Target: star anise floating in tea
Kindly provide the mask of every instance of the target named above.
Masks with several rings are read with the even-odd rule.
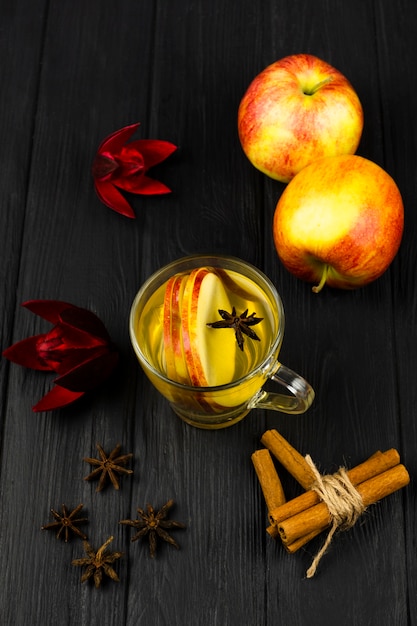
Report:
[[[105,487],[109,479],[116,490],[120,489],[118,474],[132,474],[133,470],[123,467],[133,455],[132,453],[120,456],[119,455],[122,446],[119,444],[107,455],[101,445],[97,443],[97,448],[101,459],[87,457],[82,460],[96,467],[84,480],[93,480],[99,477],[99,482],[96,491],[99,492]]]
[[[119,578],[112,566],[114,562],[123,556],[123,552],[110,552],[106,550],[115,537],[110,536],[100,548],[96,552],[87,541],[83,542],[84,549],[87,556],[82,558],[72,560],[72,565],[77,566],[82,566],[86,568],[81,578],[81,582],[85,582],[92,577],[96,588],[99,588],[103,578],[103,573],[114,581],[119,582]]]
[[[264,318],[255,318],[256,312],[248,316],[248,308],[241,315],[237,315],[235,307],[233,307],[231,313],[221,309],[218,310],[222,320],[206,324],[213,328],[233,328],[235,332],[235,336],[239,347],[243,352],[244,346],[244,340],[243,333],[254,340],[260,341],[260,339],[250,327],[259,324]]]
[[[65,542],[68,542],[70,538],[70,532],[85,540],[88,536],[80,530],[76,525],[88,523],[88,518],[84,517],[77,517],[78,513],[82,510],[84,504],[80,504],[69,513],[66,506],[62,503],[62,514],[51,508],[51,512],[56,521],[47,524],[41,527],[42,530],[57,530],[56,536],[59,540],[62,536]]]
[[[138,530],[131,540],[132,542],[148,536],[150,551],[150,555],[153,559],[156,553],[158,537],[179,549],[179,545],[169,534],[167,530],[176,528],[184,529],[185,525],[179,522],[165,519],[170,509],[175,502],[171,499],[156,513],[153,507],[149,503],[147,506],[147,512],[140,508],[137,509],[140,519],[134,520],[122,520],[118,523],[125,525],[129,525]]]

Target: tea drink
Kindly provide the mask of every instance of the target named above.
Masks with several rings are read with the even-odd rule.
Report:
[[[236,421],[249,411],[248,402],[260,389],[277,365],[277,358],[283,334],[279,330],[283,325],[274,295],[270,292],[267,284],[261,286],[258,275],[252,278],[233,269],[205,265],[178,272],[166,278],[149,296],[141,309],[136,311],[131,319],[131,331],[148,366],[144,369],[151,381],[162,394],[170,400],[175,411],[186,421],[208,422],[212,428],[216,415],[221,415],[219,422],[229,419]]]
[[[281,299],[271,281],[258,269],[242,260],[227,256],[197,255],[177,260],[155,272],[141,287],[132,304],[129,320],[130,339],[140,365],[152,383],[170,403],[176,414],[189,424],[201,428],[213,429],[227,427],[240,420],[253,408],[272,410],[290,414],[300,414],[308,410],[314,399],[314,390],[304,378],[277,360],[284,335],[284,311]],[[264,384],[268,380],[276,382],[283,393],[267,390]]]

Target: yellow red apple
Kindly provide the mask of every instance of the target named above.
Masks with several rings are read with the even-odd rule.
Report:
[[[238,133],[243,150],[251,163],[264,174],[283,182],[288,182],[304,167],[318,158],[355,153],[359,144],[363,127],[363,110],[358,95],[346,77],[339,71],[326,62],[310,54],[296,54],[284,58],[266,67],[250,84],[240,103],[238,114]]]
[[[326,282],[329,286],[348,289],[365,285],[381,276],[392,262],[399,248],[403,231],[404,217],[403,204],[400,192],[392,177],[376,163],[356,155],[342,155],[318,160],[301,170],[286,187],[276,206],[273,222],[273,237],[278,256],[286,268],[296,276],[304,280],[317,283],[312,291],[319,291]]]

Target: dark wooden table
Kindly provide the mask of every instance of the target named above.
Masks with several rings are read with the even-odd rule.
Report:
[[[93,310],[103,321],[120,350],[120,366],[106,385],[65,409],[35,414],[30,408],[51,388],[54,376],[0,360],[1,418],[0,548],[1,552],[0,621],[7,626],[104,625],[233,626],[301,625],[400,626],[417,623],[416,380],[417,316],[416,261],[417,195],[417,13],[412,0],[348,1],[253,0],[84,1],[4,0],[0,3],[1,114],[0,263],[1,349],[51,326],[19,306],[28,299],[59,299]],[[382,165],[396,180],[405,203],[405,231],[399,254],[384,276],[364,289],[346,293],[325,288],[318,296],[281,266],[274,250],[271,227],[274,208],[284,186],[258,173],[245,158],[237,137],[236,120],[239,101],[252,78],[269,63],[296,52],[310,52],[332,63],[352,81],[364,106],[365,127],[358,153]],[[283,297],[287,320],[281,360],[310,380],[317,394],[313,407],[298,418],[258,410],[230,429],[210,433],[183,424],[145,378],[134,357],[128,334],[129,307],[140,284],[159,267],[179,257],[200,252],[231,254],[255,264],[271,278]],[[409,486],[370,508],[353,529],[336,537],[313,579],[304,577],[323,536],[292,556],[266,534],[266,510],[250,457],[268,428],[276,428],[303,454],[309,453],[323,472],[358,464],[378,449],[397,448],[412,477]],[[106,208],[95,195],[90,169],[98,144],[109,132],[141,121],[139,137],[172,140],[180,149],[152,174],[174,190],[170,196],[129,197],[137,218],[131,221]],[[80,582],[81,570],[70,563],[84,554],[78,538],[66,544],[40,528],[51,519],[50,509],[82,503],[90,521],[85,529],[95,549],[113,534],[112,549],[126,553],[116,566],[121,582],[109,581],[99,589]],[[186,531],[172,531],[182,549],[163,544],[153,560],[145,543],[129,541],[134,531],[117,523],[148,503],[160,508],[170,497],[176,501],[170,517],[186,523]],[[90,469],[82,458],[95,455],[98,441],[109,451],[120,441],[124,452],[133,452],[133,475],[122,478],[121,489],[95,493],[96,483],[82,480]],[[283,485],[289,498],[300,494],[300,486],[282,472]]]

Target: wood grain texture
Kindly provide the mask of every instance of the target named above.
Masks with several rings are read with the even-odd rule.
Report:
[[[265,626],[287,624],[412,626],[417,624],[416,494],[415,489],[417,435],[415,370],[417,338],[416,234],[417,93],[414,87],[417,19],[413,1],[267,0],[124,1],[113,5],[96,0],[56,2],[0,2],[1,107],[0,322],[2,348],[50,326],[19,305],[31,297],[66,300],[98,313],[121,350],[120,364],[110,383],[64,410],[34,415],[30,409],[52,385],[53,376],[0,361],[1,425],[0,494],[0,616],[3,624],[54,626],[58,624],[99,626]],[[284,186],[261,175],[249,164],[240,147],[236,128],[237,106],[248,84],[265,66],[283,56],[301,51],[316,54],[338,67],[356,87],[365,110],[365,128],[358,152],[385,167],[398,183],[404,199],[406,228],[399,254],[385,275],[365,289],[347,293],[329,289],[314,295],[309,286],[289,275],[276,258],[271,233],[273,211]],[[273,280],[283,299],[287,319],[281,361],[306,377],[316,390],[316,401],[306,415],[296,417],[256,410],[234,428],[216,432],[199,431],[182,423],[144,377],[133,355],[128,336],[128,310],[141,283],[160,266],[184,255],[201,252],[231,254],[255,264]],[[412,477],[409,487],[369,509],[360,525],[336,537],[314,580],[305,580],[305,572],[324,538],[320,537],[292,556],[266,534],[267,513],[250,457],[259,446],[262,433],[275,427],[303,454],[309,453],[322,472],[357,465],[378,449],[397,448]],[[169,196],[130,196],[137,219],[124,219],[101,204],[92,187],[91,164],[100,141],[116,129],[141,121],[137,137],[166,139],[180,148],[152,173],[174,190]],[[121,583],[109,582],[98,591],[80,582],[81,573],[70,561],[83,555],[81,541],[64,544],[39,528],[50,519],[49,509],[82,502],[90,520],[86,530],[95,548],[114,534],[112,549],[125,551],[118,567]],[[186,530],[174,531],[180,550],[164,544],[153,561],[144,542],[131,542],[132,530],[117,521],[136,516],[136,507],[161,506],[171,497],[176,501],[170,517],[186,524]],[[109,488],[97,495],[94,484],[82,480],[90,470],[82,457],[95,455],[97,441],[109,450],[120,442],[125,452],[133,452],[133,475],[122,478],[120,492]],[[280,477],[288,499],[297,496],[301,488],[283,471]]]

